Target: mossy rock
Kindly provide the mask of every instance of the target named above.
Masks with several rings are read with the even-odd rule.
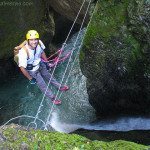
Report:
[[[80,56],[80,60],[82,72],[87,78],[87,85],[90,102],[96,110],[98,115],[105,114],[145,114],[149,114],[150,110],[150,83],[150,67],[149,42],[149,13],[148,8],[149,4],[148,1],[132,0],[117,0],[107,1],[105,0],[101,1],[99,0],[96,6],[95,12],[87,30]],[[144,19],[139,20],[140,17]]]
[[[122,149],[129,150],[144,150],[148,149],[148,147],[143,145],[141,145],[131,142],[129,142],[121,140],[111,142],[93,141],[90,140],[84,137],[74,134],[68,134],[55,132],[51,132],[31,129],[28,132],[25,128],[23,129],[17,128],[19,127],[15,125],[11,125],[2,130],[1,128],[1,137],[6,140],[1,140],[0,143],[0,149],[6,150],[5,149],[9,150],[13,149],[17,150],[24,149],[28,150],[33,149],[38,150],[36,149],[47,150],[101,150],[107,150],[111,149],[124,150]]]
[[[25,40],[25,34],[26,34],[28,30],[33,29],[37,30],[40,34],[42,36],[45,32],[44,28],[45,10],[44,2],[41,0],[31,0],[25,1],[21,0],[19,1],[7,1],[9,2],[4,1],[0,2],[0,12],[1,16],[0,25],[0,50],[1,48],[0,55],[0,59],[5,59],[9,58],[13,56],[13,48]]]

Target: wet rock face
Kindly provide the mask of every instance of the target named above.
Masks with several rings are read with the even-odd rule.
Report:
[[[137,114],[142,114],[149,115],[150,95],[150,63],[149,61],[150,55],[148,47],[150,46],[149,41],[149,37],[150,33],[149,28],[150,24],[149,3],[145,1],[134,0],[130,1],[118,1],[114,0],[110,2],[99,1],[97,8],[87,32],[84,43],[81,53],[80,57],[81,63],[81,67],[84,74],[88,79],[87,84],[90,102],[92,106],[96,109],[98,116],[105,115],[113,115],[128,114],[132,115]]]
[[[0,61],[0,84],[6,82],[11,78],[12,78],[20,72],[19,69],[13,60],[13,58],[9,58],[11,59],[1,60]]]
[[[150,32],[149,28],[150,24],[150,2],[148,1],[143,2],[143,1],[136,0],[129,4],[127,11],[128,10],[129,23],[129,27],[128,27],[129,29],[133,34],[135,38],[141,42],[143,42],[145,45],[147,42],[147,45],[150,44]]]

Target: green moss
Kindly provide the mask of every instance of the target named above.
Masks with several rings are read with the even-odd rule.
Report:
[[[127,37],[123,39],[127,42],[125,43],[127,43],[131,45],[132,45],[132,54],[134,55],[132,55],[134,59],[135,59],[135,58],[140,52],[140,45],[138,41],[129,33]]]
[[[83,61],[85,57],[85,53],[84,55],[83,51],[81,51],[80,56],[80,60]]]
[[[94,13],[93,17],[89,26],[88,29],[87,33],[84,40],[84,44],[88,49],[88,47],[92,41],[91,39],[94,39],[100,35],[102,37],[107,41],[112,36],[116,36],[118,33],[119,28],[126,22],[126,11],[128,3],[128,0],[127,1],[117,2],[115,4],[115,0],[110,1],[102,0],[104,1],[99,1],[97,4],[96,9]]]
[[[83,46],[81,52],[80,63],[81,69],[83,73],[87,78],[87,87],[89,96],[89,100],[92,105],[95,109],[99,115],[108,113],[107,110],[110,109],[115,115],[119,113],[127,114],[129,113],[134,114],[147,113],[149,110],[148,106],[149,100],[149,79],[150,73],[149,44],[149,32],[148,27],[149,23],[147,22],[148,6],[146,1],[134,0],[99,0],[96,6],[96,9],[89,25],[85,38],[83,42]]]
[[[127,9],[129,4],[129,0],[125,1],[126,0],[120,1],[115,0],[109,1],[104,0],[102,1],[98,1],[95,11],[88,28],[83,44],[82,50],[80,54],[80,59],[83,63],[86,53],[91,54],[97,65],[98,66],[92,66],[96,68],[93,70],[99,70],[99,72],[101,72],[101,68],[102,66],[108,58],[112,60],[115,59],[123,59],[126,67],[130,64],[135,63],[138,57],[141,57],[142,51],[140,47],[140,44],[133,36],[129,31],[127,27],[127,19],[128,21],[127,13]],[[119,42],[121,42],[122,46],[120,46],[115,43],[113,43],[113,39]],[[101,46],[99,45],[104,45],[98,49],[99,48],[94,48],[94,46]],[[95,49],[96,49],[100,52],[98,53],[94,53]],[[101,41],[101,43],[97,42]]]
[[[6,138],[6,141],[2,143],[1,144],[0,149],[6,148],[7,149],[12,149],[19,150],[24,144],[27,148],[28,149],[44,149],[48,150],[52,149],[57,150],[97,150],[101,149],[104,150],[114,149],[121,150],[125,148],[127,150],[143,150],[147,148],[146,146],[135,144],[137,143],[122,141],[105,142],[99,141],[92,141],[84,137],[74,134],[69,134],[54,132],[50,132],[38,130],[34,131],[36,130],[25,131],[12,128],[7,128],[2,132],[4,137]]]

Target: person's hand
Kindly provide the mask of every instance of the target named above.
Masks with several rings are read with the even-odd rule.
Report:
[[[46,69],[49,70],[50,69],[49,62],[44,62],[45,66],[46,64]]]
[[[55,65],[55,63],[50,63],[48,64],[50,68],[54,67]]]
[[[14,49],[18,49],[18,46],[17,46],[15,47],[14,48]]]
[[[33,78],[29,81],[30,83],[31,84],[36,84],[36,80],[37,79]]]

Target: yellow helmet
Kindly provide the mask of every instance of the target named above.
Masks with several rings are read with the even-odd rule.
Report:
[[[39,33],[35,30],[29,30],[26,35],[26,38],[27,40],[32,39],[39,39]]]

